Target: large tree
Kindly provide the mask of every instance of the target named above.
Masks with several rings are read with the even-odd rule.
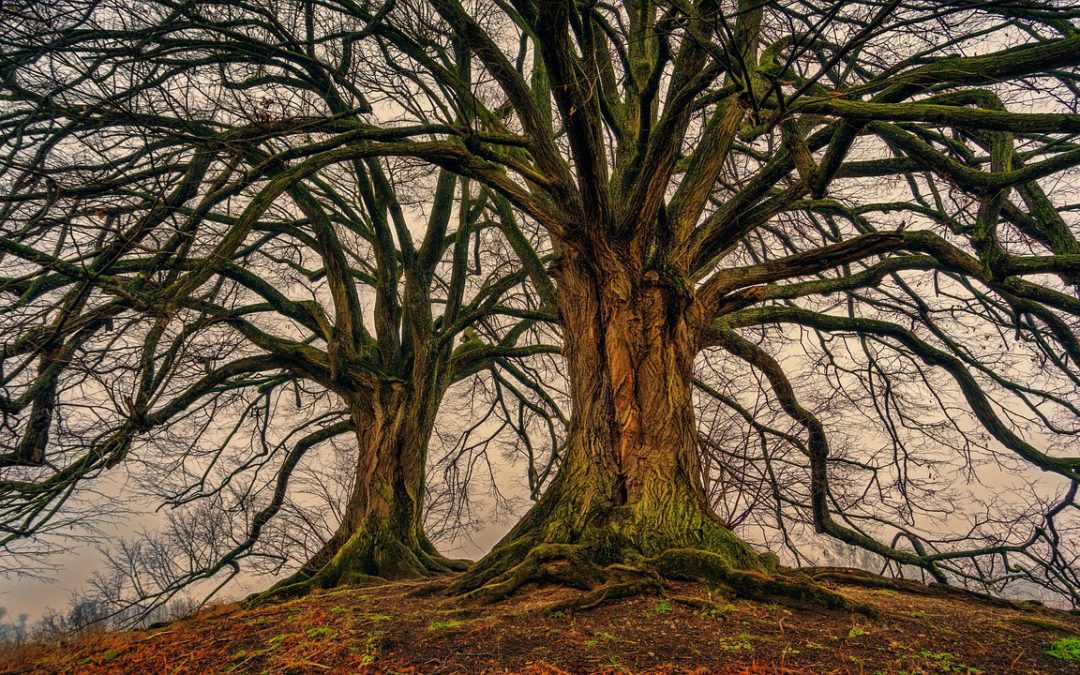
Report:
[[[428,445],[440,401],[451,384],[502,363],[509,359],[553,351],[535,342],[536,301],[497,226],[506,204],[491,190],[450,173],[383,159],[369,141],[383,135],[363,121],[372,104],[338,72],[351,66],[321,51],[311,36],[312,8],[290,4],[273,13],[223,7],[170,8],[166,2],[118,16],[105,3],[16,9],[5,50],[3,233],[0,240],[3,261],[3,479],[0,489],[7,547],[57,527],[56,513],[79,487],[124,462],[146,462],[157,495],[173,506],[208,498],[244,516],[228,528],[196,523],[198,553],[151,589],[161,601],[189,583],[218,574],[258,551],[259,537],[287,499],[293,474],[317,446],[342,436],[353,439],[355,461],[338,528],[275,593],[381,578],[406,578],[463,568],[437,552],[423,530]],[[293,162],[318,152],[344,131],[350,153],[339,162]]]
[[[567,361],[573,414],[560,472],[537,505],[457,586],[499,598],[526,581],[552,575],[593,586],[599,564],[637,562],[669,575],[719,578],[752,591],[773,588],[754,574],[772,566],[719,522],[706,499],[692,397],[695,358],[713,346],[761,373],[765,389],[801,430],[809,509],[815,529],[945,580],[941,565],[966,555],[1014,553],[1036,559],[1031,543],[1049,544],[1046,563],[1069,589],[1076,581],[1070,564],[1055,553],[1054,515],[1074,505],[1075,488],[1052,507],[1027,544],[988,546],[980,551],[928,551],[916,536],[909,547],[877,541],[838,508],[829,484],[830,437],[814,412],[802,404],[770,342],[751,339],[756,329],[780,325],[846,335],[896,355],[919,373],[945,371],[962,398],[938,411],[970,438],[982,434],[1026,463],[1076,485],[1080,462],[1069,442],[1026,440],[991,397],[998,390],[1029,411],[1029,433],[1069,440],[1076,432],[1078,243],[1065,189],[1047,190],[1075,175],[1079,41],[1074,11],[1052,3],[907,2],[872,3],[648,2],[624,4],[516,1],[465,6],[456,0],[437,0],[413,7],[383,6],[370,32],[382,46],[406,59],[450,105],[473,111],[475,122],[437,148],[417,148],[418,155],[489,184],[548,233],[556,258],[549,268]],[[485,87],[474,90],[433,64],[417,26],[448,30],[473,56]],[[1040,385],[998,363],[994,350],[975,351],[952,331],[974,324],[981,337],[1016,331],[995,353],[1021,347],[1035,358]],[[891,430],[893,407],[888,395],[877,416]],[[601,595],[641,586],[632,580],[597,590]],[[552,562],[569,560],[577,575]]]
[[[266,188],[244,196],[248,214],[285,194],[303,208],[306,187],[324,172],[382,158],[416,158],[485,187],[502,231],[562,334],[572,412],[559,471],[535,506],[456,587],[490,599],[504,596],[531,579],[554,577],[597,589],[595,599],[653,584],[655,573],[722,580],[746,592],[807,591],[768,576],[775,561],[756,552],[715,516],[706,484],[694,406],[695,366],[708,362],[697,386],[768,439],[799,449],[781,481],[767,452],[761,456],[779,512],[804,514],[816,530],[944,580],[955,560],[1014,555],[1041,566],[1054,588],[1076,593],[1073,561],[1060,555],[1059,516],[1074,507],[1080,460],[1075,456],[1080,252],[1068,185],[1079,163],[1076,68],[1080,58],[1076,12],[1063,3],[954,2],[643,2],[622,4],[524,0],[358,3],[347,0],[305,2],[140,3],[141,40],[120,50],[108,31],[73,28],[13,54],[15,64],[70,49],[84,61],[61,71],[122,67],[159,55],[161,68],[141,81],[163,82],[176,71],[209,65],[190,85],[266,86],[277,95],[310,78],[318,92],[339,87],[350,93],[345,107],[283,115],[260,134],[277,139],[318,129],[318,140],[250,163],[266,174]],[[835,483],[855,471],[904,470],[919,445],[933,444],[965,456],[976,446],[1048,474],[1068,487],[1022,540],[938,549],[903,523],[875,532],[881,514],[858,514]],[[838,452],[838,427],[792,383],[792,355],[817,358],[829,401],[848,400],[891,439],[892,463]],[[195,270],[177,277],[167,297],[185,297],[211,277]],[[241,216],[221,250],[240,250],[259,215]],[[328,359],[357,348],[342,325],[327,341]],[[723,391],[714,380],[739,381],[748,370],[757,377],[750,392]],[[915,416],[909,399],[916,390],[932,401],[925,416]],[[745,393],[766,396],[771,420],[747,404]],[[905,506],[929,495],[911,496],[903,480],[896,484]],[[535,250],[551,250],[555,258],[543,269]],[[338,292],[334,305],[349,306],[348,292]],[[242,79],[225,66],[243,62]],[[852,379],[868,394],[850,394]]]

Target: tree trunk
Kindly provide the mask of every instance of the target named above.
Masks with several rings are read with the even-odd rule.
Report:
[[[691,287],[675,275],[668,279],[654,271],[636,272],[621,261],[632,257],[568,252],[552,274],[558,282],[558,299],[573,407],[569,437],[559,474],[544,495],[509,534],[457,584],[460,591],[473,590],[504,573],[538,546],[567,543],[587,551],[586,560],[603,564],[653,557],[671,549],[701,549],[720,554],[733,569],[765,570],[760,557],[719,522],[708,504],[698,449],[692,397],[693,362],[704,317],[694,303]]]
[[[300,570],[271,589],[273,594],[303,592],[312,587],[326,588],[375,580],[419,578],[435,573],[464,569],[466,563],[441,557],[423,531],[423,509],[427,444],[435,418],[422,393],[415,395],[401,382],[388,382],[369,395],[359,396],[349,403],[360,450],[349,497],[342,521],[334,535]]]

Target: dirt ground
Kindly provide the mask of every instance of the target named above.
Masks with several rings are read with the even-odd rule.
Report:
[[[688,596],[709,597],[718,608],[709,612],[649,595],[623,600],[582,613],[551,613],[550,606],[576,592],[560,587],[531,587],[506,602],[482,607],[464,607],[442,596],[412,597],[416,584],[398,583],[319,593],[285,603],[245,609],[236,604],[221,605],[155,629],[94,635],[73,643],[29,646],[0,656],[0,671],[15,673],[564,673],[951,673],[1080,673],[1080,662],[1056,659],[1046,653],[1057,639],[1080,635],[1080,616],[1034,607],[1001,605],[952,594],[918,594],[835,583],[830,587],[877,610],[877,619],[831,611],[708,596],[707,588],[678,584],[672,591]]]

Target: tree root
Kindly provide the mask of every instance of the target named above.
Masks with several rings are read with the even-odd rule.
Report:
[[[950,596],[974,601],[994,606],[1026,611],[1041,607],[1042,603],[1036,600],[1015,600],[997,597],[968,589],[933,582],[926,584],[910,579],[884,577],[865,570],[843,567],[816,567],[802,569],[798,571],[816,581],[832,581],[871,588],[890,590],[926,596]]]
[[[530,549],[521,561],[500,573],[485,571],[486,582],[462,593],[459,584],[452,585],[449,592],[458,594],[463,601],[490,604],[507,598],[529,583],[558,583],[585,591],[581,597],[551,605],[547,610],[552,612],[587,611],[615,600],[648,593],[705,611],[719,609],[709,600],[671,594],[667,580],[697,581],[713,588],[720,587],[734,595],[760,601],[777,601],[795,605],[858,613],[871,617],[877,616],[873,609],[826,588],[807,576],[782,573],[765,574],[758,571],[736,569],[720,554],[698,549],[670,549],[652,558],[637,557],[634,564],[617,563],[602,567],[590,561],[587,546],[575,544],[541,544]],[[496,560],[504,561],[512,556],[497,555]]]

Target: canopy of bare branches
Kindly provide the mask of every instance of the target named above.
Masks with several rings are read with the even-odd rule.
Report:
[[[438,553],[431,540],[458,533],[517,491],[535,503],[501,542],[454,585],[469,596],[496,600],[547,574],[547,561],[568,560],[573,582],[601,595],[637,588],[640,569],[744,587],[743,571],[776,573],[775,552],[785,566],[819,562],[825,540],[860,549],[877,569],[1000,593],[1035,593],[1080,605],[1080,12],[1070,2],[669,0],[619,3],[554,0],[260,0],[204,1],[56,0],[0,5],[0,549],[9,567],[44,560],[66,531],[91,536],[96,513],[115,502],[175,506],[164,533],[116,550],[107,593],[160,604],[196,580],[224,584],[244,566],[269,573],[298,569],[272,592],[464,569]]]

